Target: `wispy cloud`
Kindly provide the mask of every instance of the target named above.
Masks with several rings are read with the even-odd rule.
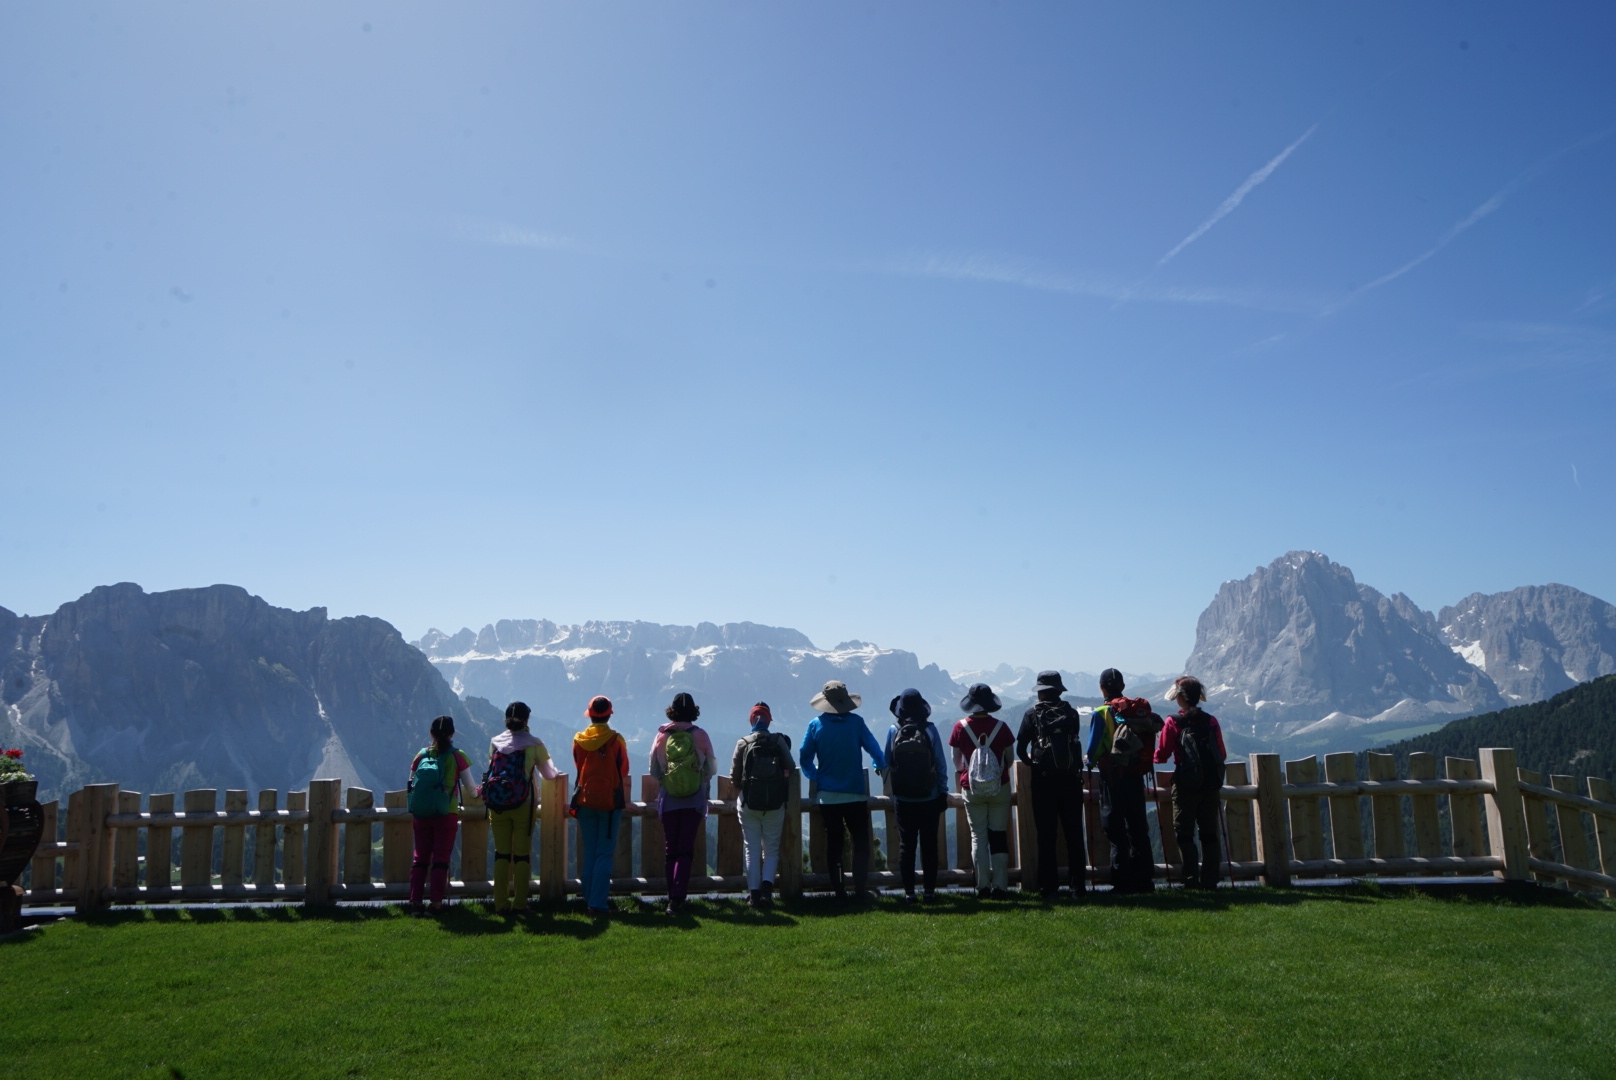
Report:
[[[1546,171],[1564,156],[1603,140],[1616,131],[1616,127],[1604,129],[1566,146],[1548,155],[1517,176],[1442,234],[1432,246],[1419,255],[1388,273],[1382,275],[1356,290],[1356,295],[1361,295],[1394,281],[1427,261],[1472,227],[1500,209],[1511,195]]]
[[[1221,220],[1236,209],[1250,192],[1269,178],[1280,165],[1318,129],[1318,123],[1314,125],[1267,163],[1253,173],[1230,195],[1219,205],[1211,215],[1187,236],[1157,261],[1156,268],[1164,266],[1183,250],[1202,236]]]
[[[556,251],[585,252],[584,246],[572,239],[510,223],[466,220],[459,223],[454,232],[460,239],[498,246],[531,248]]]
[[[1129,286],[1112,279],[1074,274],[1014,256],[986,253],[964,254],[923,253],[865,268],[887,275],[995,283],[1036,290],[1116,301],[1132,299],[1171,304],[1222,305],[1293,314],[1316,315],[1329,303],[1324,297],[1270,291],[1265,289],[1192,286]]]

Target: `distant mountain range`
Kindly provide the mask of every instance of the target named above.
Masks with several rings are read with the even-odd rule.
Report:
[[[1527,587],[1493,595],[1474,594],[1437,616],[1419,608],[1403,594],[1383,595],[1319,552],[1291,552],[1241,580],[1226,582],[1198,621],[1196,643],[1185,669],[1202,677],[1210,692],[1209,708],[1237,732],[1258,744],[1304,749],[1355,749],[1380,739],[1430,730],[1450,719],[1536,700],[1581,681],[1616,672],[1616,607],[1565,585]]]
[[[135,791],[175,791],[198,787],[299,789],[313,776],[337,777],[378,790],[403,787],[410,754],[427,741],[426,725],[436,714],[454,715],[468,745],[487,736],[487,703],[480,723],[426,659],[385,621],[364,617],[330,620],[322,607],[299,612],[276,608],[232,585],[148,594],[132,583],[95,588],[47,617],[20,617],[0,607],[1,742],[24,749],[24,761],[48,798],[92,781],[115,780]]]
[[[521,698],[534,709],[536,731],[562,756],[592,694],[612,696],[620,730],[643,748],[675,692],[690,691],[703,708],[703,722],[720,744],[743,733],[752,703],[768,701],[782,729],[798,738],[812,712],[808,701],[827,679],[841,679],[864,698],[862,712],[878,732],[888,723],[887,702],[905,687],[918,687],[944,720],[956,714],[962,687],[977,680],[996,687],[1012,720],[1032,694],[1033,668],[1004,665],[954,675],[905,651],[853,640],[822,650],[797,630],[745,623],[668,626],[639,622],[555,623],[543,620],[507,620],[450,635],[432,629],[412,646],[388,623],[371,617],[329,619],[321,607],[299,612],[274,607],[230,584],[149,594],[128,583],[94,589],[48,616],[19,616],[0,607],[0,744],[21,747],[48,795],[104,778],[147,791],[195,787],[298,788],[318,774],[380,790],[402,786],[404,768],[434,714],[454,715],[465,747],[477,749],[501,725],[504,703]],[[1399,593],[1386,596],[1318,552],[1292,552],[1238,581],[1225,582],[1198,622],[1195,647],[1184,668],[1204,679],[1235,754],[1267,747],[1295,754],[1356,749],[1433,730],[1450,719],[1536,701],[1616,671],[1616,607],[1570,587],[1553,584],[1471,596],[1433,616]],[[1085,671],[1063,671],[1070,701],[1095,703],[1097,678]],[[1166,677],[1129,675],[1129,693],[1160,701]]]
[[[591,695],[604,694],[613,699],[617,725],[633,741],[646,740],[665,719],[664,710],[677,692],[691,692],[702,709],[702,724],[720,738],[745,734],[749,711],[756,702],[766,701],[781,728],[797,736],[814,714],[808,702],[827,680],[840,679],[864,699],[861,711],[875,728],[888,719],[887,703],[906,687],[917,687],[942,713],[953,707],[961,693],[958,683],[934,663],[922,666],[915,654],[854,640],[821,650],[799,631],[747,623],[672,626],[640,622],[594,622],[565,626],[545,620],[501,620],[475,633],[466,628],[451,636],[431,629],[416,644],[459,694],[482,696],[496,702],[523,700],[541,717],[577,725]]]

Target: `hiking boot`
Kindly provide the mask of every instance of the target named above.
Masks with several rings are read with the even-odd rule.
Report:
[[[991,899],[998,900],[1007,900],[1011,899],[1011,895],[1008,890],[997,887],[993,887],[990,892]]]
[[[758,909],[763,906],[763,895],[761,890],[750,890],[747,902],[749,908]]]
[[[426,916],[426,910],[424,905],[417,904],[408,906],[408,914],[412,917],[420,918]]]
[[[762,881],[762,888],[764,907],[772,907],[774,900],[774,883],[771,881]]]
[[[992,894],[992,890],[990,888],[982,887],[977,889],[977,896],[979,900],[985,900],[990,898]]]
[[[923,895],[922,899],[925,904],[932,904],[938,902],[938,897],[935,890],[926,890]]]
[[[903,894],[902,903],[907,906],[917,904],[917,896],[911,891]]]

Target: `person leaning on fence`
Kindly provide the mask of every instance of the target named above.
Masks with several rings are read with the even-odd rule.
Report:
[[[790,779],[794,771],[790,739],[784,733],[771,732],[772,714],[766,702],[758,702],[749,713],[750,734],[737,741],[733,757],[730,780],[738,794],[740,822],[743,836],[749,907],[767,908],[773,905],[774,881],[778,866]]]
[[[900,842],[898,861],[905,903],[915,903],[915,856],[919,849],[925,902],[934,902],[938,870],[938,824],[947,804],[949,770],[940,733],[929,719],[932,709],[917,689],[907,688],[891,701],[889,709],[898,720],[887,733],[885,748],[887,771],[896,805]]]
[[[414,847],[409,890],[409,906],[412,914],[421,914],[423,893],[429,876],[431,884],[431,912],[440,912],[446,895],[451,857],[459,822],[456,795],[458,789],[459,804],[476,803],[477,798],[470,781],[471,765],[465,754],[452,746],[455,727],[452,717],[445,715],[434,719],[430,726],[431,744],[417,753],[412,760],[408,785],[408,807],[412,815]]]
[[[494,872],[494,904],[497,915],[526,911],[531,878],[532,835],[536,813],[537,797],[534,772],[549,780],[559,775],[544,744],[527,729],[531,711],[524,702],[510,702],[505,712],[505,730],[494,737],[489,746],[489,764],[477,792],[488,812],[495,851]]]
[[[709,807],[709,780],[717,771],[709,735],[694,723],[701,713],[690,694],[680,692],[665,711],[668,722],[659,728],[651,750],[650,773],[659,782],[658,812],[665,834],[665,873],[668,884],[668,914],[676,914],[684,907],[692,873],[697,834],[704,826]]]
[[[1144,777],[1150,771],[1153,746],[1162,723],[1144,698],[1124,698],[1125,682],[1119,670],[1109,667],[1100,675],[1100,688],[1107,703],[1093,712],[1086,759],[1099,770],[1101,825],[1110,843],[1112,892],[1117,893],[1148,892],[1154,890],[1154,857],[1146,808]]]
[[[1009,861],[1008,824],[1011,799],[1010,768],[1016,738],[1007,725],[993,714],[1003,707],[999,698],[987,684],[977,682],[967,690],[959,706],[969,715],[955,724],[949,740],[969,822],[979,898],[1007,899]]]
[[[1065,832],[1072,895],[1079,898],[1086,890],[1086,858],[1083,819],[1084,794],[1082,766],[1081,718],[1075,709],[1060,697],[1066,691],[1059,670],[1039,672],[1035,686],[1037,700],[1024,712],[1016,740],[1016,755],[1029,766],[1031,806],[1037,833],[1038,892],[1047,902],[1058,895],[1057,831]]]
[[[1218,720],[1199,706],[1207,697],[1202,683],[1192,676],[1180,676],[1168,693],[1169,700],[1178,703],[1180,711],[1166,719],[1154,758],[1159,763],[1174,760],[1173,803],[1174,831],[1183,861],[1183,883],[1190,888],[1216,889],[1219,878],[1222,855],[1219,830],[1225,769],[1226,752]],[[1199,851],[1195,840],[1199,831]]]
[[[831,680],[810,700],[819,715],[809,723],[799,755],[802,771],[809,780],[816,783],[819,814],[826,833],[826,860],[832,886],[839,903],[847,899],[843,876],[844,828],[852,840],[852,872],[857,902],[868,902],[867,884],[870,855],[870,820],[867,785],[860,752],[868,753],[878,770],[886,769],[885,756],[856,709],[861,703],[861,696],[849,693],[843,681]]]
[[[590,724],[574,736],[572,751],[578,779],[570,811],[577,818],[581,845],[579,868],[581,887],[589,915],[608,915],[610,886],[623,809],[629,800],[630,763],[624,738],[608,725],[614,708],[606,696],[592,697],[585,714]]]

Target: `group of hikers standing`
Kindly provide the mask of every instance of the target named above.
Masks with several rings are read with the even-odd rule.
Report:
[[[1167,693],[1179,711],[1163,720],[1145,698],[1126,698],[1122,673],[1108,668],[1099,678],[1104,704],[1094,709],[1085,746],[1079,711],[1062,697],[1067,690],[1058,671],[1041,672],[1016,732],[997,716],[1003,702],[987,683],[972,684],[959,703],[962,714],[945,739],[931,719],[932,707],[917,689],[906,689],[888,703],[894,722],[879,743],[860,714],[861,698],[839,681],[828,681],[810,702],[816,713],[794,758],[789,736],[772,730],[771,708],[761,701],[749,711],[749,731],[735,746],[728,775],[737,793],[750,905],[772,906],[790,783],[796,768],[816,786],[830,882],[838,900],[847,900],[845,868],[851,872],[855,900],[865,903],[871,839],[864,758],[890,781],[899,831],[898,869],[905,903],[930,902],[937,896],[939,824],[953,783],[964,799],[979,897],[1008,897],[1010,768],[1017,759],[1029,765],[1031,805],[1038,839],[1038,893],[1048,901],[1059,896],[1058,840],[1064,835],[1071,895],[1086,893],[1085,771],[1094,775],[1102,830],[1110,845],[1113,893],[1151,891],[1155,866],[1148,821],[1145,780],[1157,763],[1174,762],[1174,826],[1187,887],[1216,888],[1222,856],[1219,832],[1225,749],[1218,721],[1199,707],[1207,695],[1198,679],[1180,676]],[[495,846],[494,907],[502,915],[527,908],[537,778],[560,776],[544,744],[529,731],[530,707],[515,701],[505,711],[505,730],[492,739],[481,784],[473,783],[470,759],[453,745],[454,721],[445,715],[431,722],[432,744],[414,755],[408,788],[415,840],[409,895],[410,911],[421,914],[429,882],[432,912],[444,902],[460,804],[487,807]],[[650,750],[650,774],[659,782],[655,813],[662,825],[669,914],[684,908],[718,761],[692,695],[680,692],[667,708]],[[582,896],[591,915],[607,915],[613,862],[631,777],[627,742],[611,725],[612,701],[596,695],[586,709],[587,726],[572,739],[576,783],[569,811],[579,820]]]

